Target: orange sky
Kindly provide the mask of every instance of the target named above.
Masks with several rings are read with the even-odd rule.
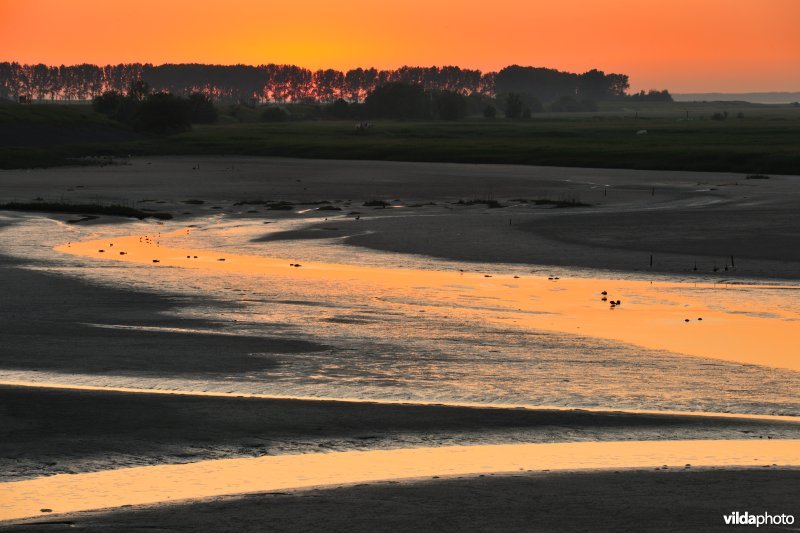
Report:
[[[721,91],[726,92],[800,90],[800,0],[495,0],[407,0],[395,2],[376,0],[348,0],[341,2],[314,0],[272,2],[268,0],[138,0],[126,2],[107,0],[0,0],[0,60],[54,64],[141,62],[193,62],[233,64],[290,63],[313,68],[327,67],[345,69],[357,66],[387,68],[405,65],[456,65],[489,71],[514,63],[581,72],[592,68],[630,74],[632,89],[667,88],[675,92]]]

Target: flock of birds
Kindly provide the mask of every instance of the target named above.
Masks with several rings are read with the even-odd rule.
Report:
[[[160,241],[155,239],[159,239],[161,235],[159,232],[156,236],[152,237],[148,235],[140,236],[139,238],[139,242],[145,244],[154,245],[160,247]],[[302,266],[300,263],[290,263],[288,266],[298,268]],[[186,259],[197,259],[200,257],[196,255],[186,255]],[[152,263],[161,263],[160,259],[152,259]],[[129,253],[121,250],[118,255],[126,255]],[[217,261],[221,262],[225,262],[227,258],[218,258]],[[105,253],[106,249],[98,249],[98,253]],[[109,248],[113,247],[114,243],[109,243]],[[66,244],[71,247],[71,241]],[[189,232],[187,229],[187,235]]]
[[[139,242],[145,244],[154,245],[160,248],[160,241],[155,239],[159,239],[161,235],[159,232],[156,236],[152,237],[148,235],[140,236],[139,238]],[[187,255],[186,258],[189,259],[198,259],[198,255]],[[123,256],[129,253],[125,251],[119,251],[119,255]],[[152,263],[161,263],[160,259],[152,259]],[[104,253],[107,251],[104,249],[98,249],[98,253]],[[114,246],[114,243],[109,243],[108,247],[111,248]],[[225,261],[225,258],[219,258],[218,261]],[[71,246],[71,242],[69,242],[67,246]],[[187,230],[187,234],[190,232]]]
[[[160,233],[153,237],[146,235],[139,237],[139,242],[146,244],[154,244],[159,247],[161,242],[155,239],[160,238]],[[609,301],[610,309],[614,309],[621,306],[621,299]],[[601,293],[601,302],[609,302],[608,291],[604,290]],[[300,263],[290,263],[288,266],[298,268],[302,266]],[[561,279],[556,276],[549,276],[547,280],[554,281]],[[198,255],[187,255],[186,259],[198,259]],[[118,255],[127,255],[126,251],[120,251]],[[160,263],[160,259],[153,259],[152,263]],[[99,249],[98,253],[105,253],[105,249]],[[224,258],[219,258],[218,261],[223,262],[227,260]],[[493,277],[486,273],[483,277],[490,278]],[[691,321],[688,317],[683,320],[687,323]],[[703,317],[698,317],[696,321],[702,321]],[[109,248],[113,247],[114,243],[109,243]],[[459,271],[463,274],[465,270],[461,269]],[[513,277],[518,280],[519,276],[516,275]],[[68,246],[70,246],[72,242],[68,242]]]
[[[617,299],[619,300],[611,300],[610,303],[610,308],[613,309],[621,305],[621,300]],[[601,301],[605,302],[608,301],[608,292],[604,290],[601,292],[602,298],[601,296]]]
[[[617,299],[618,300],[610,300],[610,308],[613,309],[621,305],[621,300]],[[608,292],[604,290],[600,292],[601,296],[601,301],[604,302],[608,301]],[[683,320],[687,323],[691,321],[688,317]],[[698,317],[696,321],[703,321],[703,317]],[[557,279],[559,278],[554,278]]]

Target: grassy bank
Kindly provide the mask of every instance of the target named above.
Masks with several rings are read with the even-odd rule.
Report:
[[[98,151],[91,144],[123,143],[142,138],[142,136],[123,125],[93,111],[90,105],[36,104],[38,105],[0,105],[0,168],[26,168],[81,164],[93,164],[91,160],[77,161],[81,157],[94,154]]]
[[[479,163],[500,163],[565,166],[800,174],[800,153],[796,145],[800,132],[800,109],[784,106],[760,106],[748,104],[677,104],[629,108],[618,104],[590,114],[543,114],[526,121],[472,119],[458,122],[405,122],[377,121],[368,131],[356,131],[355,121],[316,121],[269,123],[232,123],[193,127],[192,131],[168,137],[117,142],[96,142],[73,145],[0,147],[0,168],[15,168],[75,164],[80,157],[92,155],[254,155],[317,158]]]
[[[9,104],[0,106],[0,125],[26,123],[42,123],[52,125],[73,125],[77,123],[87,123],[111,125],[119,125],[103,115],[95,112],[89,104],[79,105],[44,104],[22,105]]]

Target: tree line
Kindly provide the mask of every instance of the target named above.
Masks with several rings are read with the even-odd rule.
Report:
[[[89,100],[108,92],[125,94],[135,82],[144,82],[157,93],[168,93],[178,96],[201,94],[216,102],[330,103],[341,99],[351,103],[363,102],[376,88],[395,83],[419,86],[425,91],[435,91],[467,95],[482,95],[501,98],[514,93],[530,100],[529,108],[539,102],[548,105],[562,98],[572,98],[578,101],[627,98],[628,76],[594,70],[579,74],[545,68],[510,66],[495,73],[453,66],[437,67],[403,67],[391,70],[357,68],[346,71],[330,69],[311,70],[297,66],[272,64],[255,66],[243,65],[172,64],[158,65],[136,63],[102,66],[87,64],[64,66],[2,62],[0,66],[0,98],[16,100],[24,98],[30,101],[53,100]],[[647,98],[651,93],[639,93],[637,98]],[[662,97],[662,91],[650,91]]]
[[[456,91],[464,94],[492,92],[494,73],[483,74],[479,71],[454,67],[403,67],[393,70],[364,69],[360,68],[343,71],[329,69],[311,70],[293,65],[230,65],[174,64],[156,65],[136,63],[100,66],[87,64],[68,66],[29,65],[5,62],[0,64],[0,97],[15,100],[22,96],[32,100],[88,100],[110,91],[125,93],[134,81],[144,81],[155,91],[181,95],[202,93],[219,102],[244,101],[289,103],[308,102],[332,102],[340,98],[353,102],[363,101],[376,87],[395,82],[422,85],[426,88]]]

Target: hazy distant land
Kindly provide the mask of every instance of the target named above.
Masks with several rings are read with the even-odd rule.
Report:
[[[732,93],[713,92],[709,93],[672,93],[673,99],[677,102],[696,102],[733,101],[763,104],[787,104],[796,102],[800,102],[800,92],[763,92],[741,93]]]

